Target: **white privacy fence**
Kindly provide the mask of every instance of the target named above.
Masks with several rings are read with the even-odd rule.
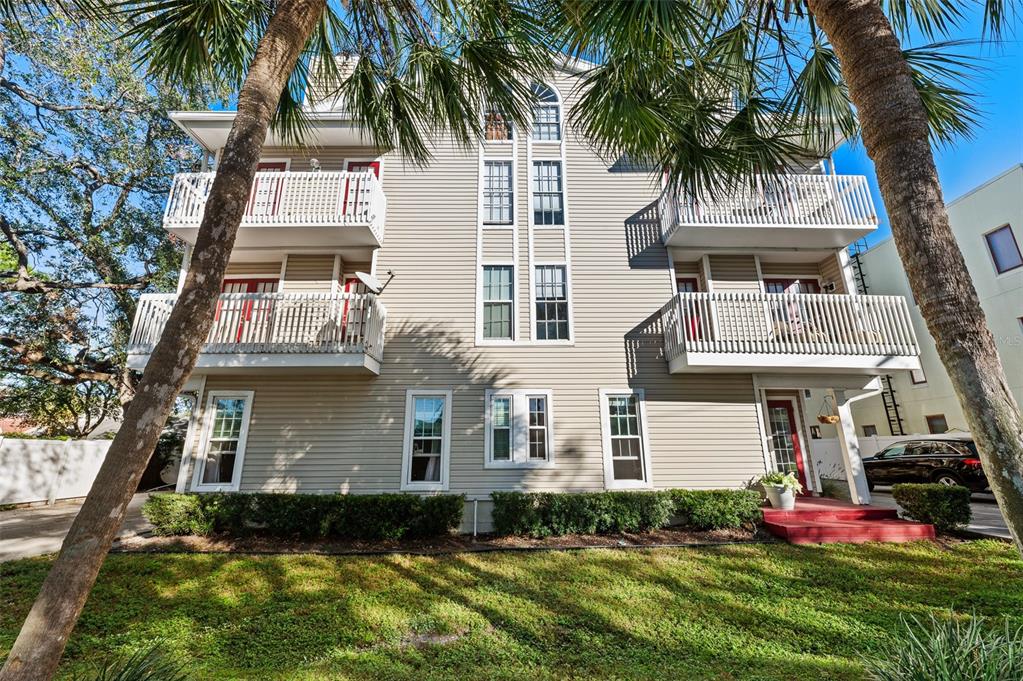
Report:
[[[303,293],[232,293],[220,295],[214,321],[202,352],[214,354],[255,353],[365,353],[378,360],[382,359],[386,310],[374,294],[339,293],[327,294]],[[136,355],[150,354],[164,330],[177,297],[173,294],[146,294],[140,298],[127,352]]]
[[[53,501],[59,499],[83,497],[88,493],[110,446],[111,440],[43,440],[8,438],[0,437],[0,504],[15,504]]]
[[[721,353],[897,356],[916,356],[920,352],[905,299],[900,296],[719,292],[715,293],[678,293],[663,310],[666,359],[670,361],[686,352]]]
[[[872,226],[878,222],[865,176],[847,175],[797,175],[757,176],[750,178],[739,186],[715,192],[703,191],[693,195],[669,186],[661,195],[658,202],[663,238],[666,243],[673,232],[680,227],[713,225],[794,227]]]
[[[383,242],[386,199],[380,182],[373,172],[286,172],[257,172],[241,224],[242,226],[281,225],[325,226],[368,225],[379,243]],[[169,226],[198,226],[201,222],[215,172],[181,173],[175,176],[165,210],[164,223]]]

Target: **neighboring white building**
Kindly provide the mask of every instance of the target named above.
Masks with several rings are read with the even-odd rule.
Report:
[[[487,139],[467,150],[444,136],[435,140],[432,163],[423,168],[406,165],[395,152],[370,148],[343,112],[317,107],[306,148],[287,148],[270,133],[235,246],[213,328],[188,388],[197,401],[177,488],[183,491],[221,491],[461,493],[479,502],[481,525],[487,527],[489,495],[496,490],[562,490],[737,487],[773,468],[798,472],[811,492],[821,488],[807,445],[811,418],[804,391],[831,391],[852,498],[868,501],[850,405],[879,388],[878,374],[920,367],[907,301],[900,296],[858,296],[846,248],[878,227],[865,177],[827,174],[822,163],[776,179],[757,178],[746,191],[729,196],[678,196],[654,169],[604,161],[565,115],[577,95],[578,72],[566,66],[535,88],[539,101],[530,127],[521,130],[494,111],[487,114]],[[195,241],[213,173],[189,173],[175,177],[164,220],[167,229],[189,244]],[[144,367],[177,295],[142,295],[128,351],[131,368]],[[220,151],[232,124],[233,112],[178,112],[171,117],[213,157]],[[358,271],[386,281],[391,270],[397,275],[380,296],[365,288]]]
[[[1023,403],[1023,208],[1023,164],[1019,164],[947,204],[949,219],[998,348],[1009,385],[1017,401]],[[895,404],[902,422],[902,432],[889,426],[889,414],[895,412],[892,407],[886,409],[881,396],[858,401],[853,411],[860,435],[886,435],[940,433],[949,430],[967,431],[968,427],[948,376],[937,354],[933,338],[928,332],[917,305],[911,302],[910,311],[921,351],[921,370],[893,372],[891,382]],[[887,239],[859,255],[869,293],[904,296],[912,301],[908,280],[892,239]]]

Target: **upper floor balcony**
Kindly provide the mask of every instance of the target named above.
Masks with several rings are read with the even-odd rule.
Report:
[[[373,172],[300,172],[283,171],[279,172],[257,172],[236,239],[235,248],[282,248],[299,244],[307,248],[376,247],[383,245],[386,207],[386,199],[380,182]],[[203,216],[215,172],[177,174],[174,179],[164,215],[165,228],[193,245]]]
[[[338,293],[229,293],[221,295],[216,307],[214,322],[196,364],[197,373],[208,373],[226,370],[300,369],[304,368],[353,370],[379,374],[383,351],[386,310],[374,294]],[[157,342],[163,334],[177,294],[144,294],[139,302],[128,346],[128,367],[134,369],[144,368]]]
[[[753,176],[744,186],[718,192],[704,191],[696,195],[682,193],[674,187],[667,187],[658,200],[662,238],[665,246],[691,248],[802,248],[813,249],[844,248],[877,228],[878,222],[865,176],[822,175]]]
[[[812,373],[878,374],[895,369],[919,369],[919,347],[905,299],[899,296],[824,294],[719,292],[715,293],[678,293],[661,311],[666,355],[670,372]]]

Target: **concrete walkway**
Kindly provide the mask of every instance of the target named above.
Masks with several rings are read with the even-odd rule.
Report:
[[[972,520],[967,529],[973,532],[996,538],[1011,539],[1011,536],[999,509],[991,494],[974,494],[971,502]],[[887,508],[898,508],[897,504],[892,497],[890,488],[880,487],[875,491],[871,493],[871,504]]]
[[[55,505],[12,510],[0,512],[0,562],[58,552],[64,538],[81,506],[81,502],[59,503]],[[135,495],[129,505],[128,512],[119,536],[133,535],[152,528],[141,514],[141,507],[148,495],[141,493]]]

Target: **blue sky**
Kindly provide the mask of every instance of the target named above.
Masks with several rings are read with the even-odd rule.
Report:
[[[1017,35],[1006,35],[1000,44],[973,44],[954,48],[956,52],[978,56],[984,69],[970,85],[970,89],[979,94],[978,103],[983,113],[983,118],[972,139],[960,139],[948,148],[936,150],[936,160],[945,200],[951,201],[1023,160],[1023,38],[1017,25]],[[834,161],[840,174],[863,174],[868,177],[875,203],[880,208],[881,226],[867,240],[873,244],[890,236],[890,229],[879,193],[872,163],[861,144],[848,143],[834,153]],[[981,17],[979,11],[953,38],[975,40],[981,36]]]

